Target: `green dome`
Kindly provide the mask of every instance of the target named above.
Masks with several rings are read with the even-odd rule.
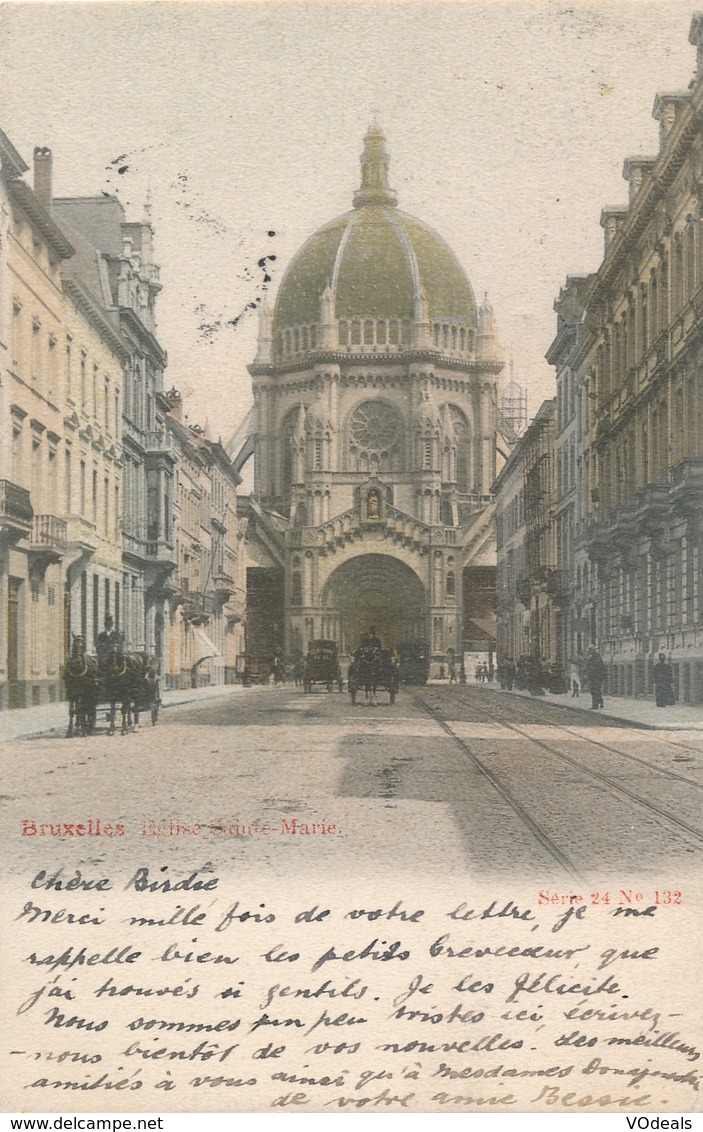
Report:
[[[329,283],[334,301],[334,319],[345,320],[370,318],[415,320],[418,301],[426,301],[424,317],[439,321],[451,321],[475,329],[477,324],[476,304],[470,282],[453,252],[437,233],[417,219],[395,208],[396,196],[387,186],[388,161],[381,131],[373,126],[366,135],[362,166],[362,186],[354,195],[355,208],[322,227],[306,241],[284,274],[277,297],[273,319],[273,332],[321,323],[321,298]]]

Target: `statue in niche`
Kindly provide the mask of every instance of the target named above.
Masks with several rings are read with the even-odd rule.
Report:
[[[379,492],[374,489],[369,492],[367,496],[367,518],[371,520],[376,520],[380,519],[380,499]]]

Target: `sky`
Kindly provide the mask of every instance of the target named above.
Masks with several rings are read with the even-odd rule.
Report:
[[[487,291],[516,380],[526,387],[531,416],[554,391],[553,372],[543,357],[557,330],[553,304],[567,275],[595,271],[603,255],[602,207],[627,204],[622,162],[632,154],[657,154],[659,129],[651,114],[656,92],[685,90],[694,75],[695,49],[687,42],[693,8],[680,1],[615,3],[510,2],[296,3],[139,2],[7,3],[0,7],[0,79],[3,90],[1,126],[30,166],[35,144],[53,150],[55,196],[115,193],[132,219],[141,219],[149,192],[163,287],[157,310],[160,341],[169,353],[165,384],[181,389],[189,422],[205,424],[226,443],[251,405],[249,365],[256,352],[257,318],[254,306],[265,292],[270,304],[292,255],[315,229],[351,207],[364,135],[375,115],[384,130],[391,159],[390,178],[401,208],[436,228],[458,255],[480,300]]]

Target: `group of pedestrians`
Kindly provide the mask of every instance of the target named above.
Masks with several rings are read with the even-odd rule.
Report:
[[[492,683],[494,678],[495,672],[493,665],[489,665],[484,662],[482,663],[478,663],[475,670],[475,678],[477,682],[481,682]]]
[[[545,659],[535,655],[522,654],[516,662],[510,655],[498,663],[497,674],[499,685],[506,690],[526,690],[535,695],[543,695],[548,690],[557,694],[565,690],[563,676],[558,666],[547,663]]]
[[[557,694],[567,692],[570,688],[572,697],[579,697],[581,688],[585,687],[591,694],[591,710],[604,709],[603,692],[607,677],[607,668],[595,645],[590,647],[586,659],[575,658],[570,662],[568,682],[556,665],[550,665],[538,656],[521,656],[516,663],[511,656],[498,663],[497,675],[500,686],[506,690],[527,690],[534,695],[542,695],[546,689]],[[665,707],[674,705],[676,701],[673,670],[662,651],[652,671],[656,707]],[[484,666],[478,665],[476,672],[477,681],[484,679],[478,672]]]

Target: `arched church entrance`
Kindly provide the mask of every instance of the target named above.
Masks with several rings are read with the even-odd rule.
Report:
[[[402,562],[385,554],[368,554],[359,556],[338,567],[327,582],[322,595],[323,614],[338,626],[340,650],[343,655],[349,656],[358,646],[360,638],[373,625],[384,646],[397,648],[407,641],[424,641],[426,634],[426,598],[423,584],[413,570]]]

